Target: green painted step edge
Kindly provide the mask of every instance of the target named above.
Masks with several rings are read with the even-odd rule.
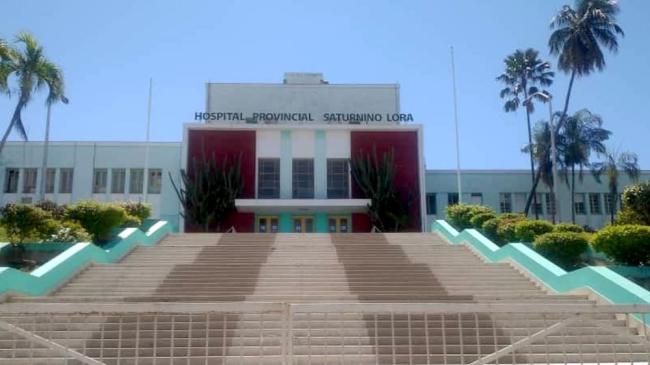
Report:
[[[557,293],[566,293],[577,289],[586,288],[590,289],[612,304],[650,304],[650,292],[638,285],[613,271],[605,267],[588,266],[571,272],[567,272],[522,243],[512,243],[499,247],[475,229],[465,229],[460,233],[444,220],[435,220],[432,225],[432,231],[438,233],[451,244],[466,244],[471,246],[490,262],[498,262],[510,259],[550,289]],[[645,323],[650,325],[650,317]]]
[[[172,232],[173,227],[166,221],[157,221],[145,232],[137,228],[127,228],[121,231],[116,239],[105,246],[110,248],[105,249],[88,242],[84,242],[75,244],[43,265],[30,273],[6,267],[0,267],[0,295],[12,293],[35,296],[45,295],[55,289],[80,270],[91,263],[111,263],[117,261],[138,245],[151,246],[157,243],[168,234]]]

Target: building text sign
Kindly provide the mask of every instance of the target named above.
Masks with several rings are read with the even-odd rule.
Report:
[[[261,112],[245,115],[241,112],[196,112],[193,119],[208,122],[238,122],[268,124],[281,123],[299,123],[320,122],[341,124],[382,123],[394,123],[413,122],[414,119],[411,113],[340,113],[336,112],[328,113],[323,113],[319,115],[320,119],[316,119],[312,113],[294,112]]]

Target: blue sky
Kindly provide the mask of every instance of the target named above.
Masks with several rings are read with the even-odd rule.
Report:
[[[498,92],[501,86],[494,79],[503,69],[503,58],[517,48],[534,47],[555,65],[555,59],[548,54],[549,20],[562,5],[573,0],[460,0],[448,1],[330,0],[324,1],[288,0],[266,1],[166,1],[116,0],[99,2],[83,0],[56,1],[4,0],[0,36],[10,39],[19,31],[31,31],[45,47],[47,56],[64,68],[70,104],[53,109],[52,140],[144,140],[149,77],[154,79],[152,141],[180,141],[183,122],[191,122],[194,112],[204,109],[206,82],[280,82],[284,71],[322,72],[331,83],[401,83],[402,110],[413,114],[425,128],[425,153],[428,168],[455,168],[453,115],[449,47],[455,47],[459,106],[462,168],[484,169],[527,168],[527,157],[518,151],[527,139],[524,112],[504,114]],[[620,0],[622,11],[618,19],[625,32],[618,55],[607,54],[607,70],[576,81],[570,111],[586,107],[605,118],[605,127],[613,131],[609,146],[638,153],[642,168],[650,169],[650,120],[646,108],[650,101],[650,43],[649,0]],[[43,95],[36,97],[23,116],[31,140],[43,139],[45,112]],[[569,77],[560,73],[550,91],[556,95],[555,108],[560,108]],[[4,130],[15,105],[15,99],[0,98],[0,127]],[[543,107],[532,118],[537,121],[547,115]]]

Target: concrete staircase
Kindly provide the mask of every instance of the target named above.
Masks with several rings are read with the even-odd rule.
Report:
[[[253,312],[209,310],[204,313],[161,313],[25,314],[5,315],[1,319],[108,364],[283,364],[287,353],[293,354],[293,364],[465,364],[525,338],[565,318],[564,314],[519,313],[453,313],[456,304],[536,304],[542,306],[592,303],[583,295],[549,295],[507,264],[485,264],[465,247],[449,245],[433,234],[173,234],[155,247],[139,247],[118,264],[93,265],[50,296],[37,298],[13,298],[12,304],[27,307],[33,303],[69,303],[71,308],[80,303],[140,303],[144,306],[161,302],[178,303],[229,303],[274,302],[299,304],[322,303],[447,303],[452,310],[442,313],[410,313],[342,311],[336,313],[298,312],[291,315],[290,345],[285,346],[287,312],[282,310]],[[613,362],[650,361],[648,346],[622,318],[603,313],[592,315],[602,327],[588,321],[575,323],[500,359],[499,363],[518,363]],[[0,330],[0,364],[67,363],[58,353]],[[619,332],[629,333],[631,337],[619,336]]]

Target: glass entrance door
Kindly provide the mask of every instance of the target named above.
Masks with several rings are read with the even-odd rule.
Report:
[[[279,233],[279,220],[277,216],[260,216],[257,220],[257,233]]]
[[[328,222],[328,229],[329,233],[347,233],[350,231],[349,222],[349,218],[346,216],[339,217],[329,217]]]
[[[299,216],[297,217],[293,217],[293,223],[294,233],[314,233],[314,221],[313,217],[309,216]]]

